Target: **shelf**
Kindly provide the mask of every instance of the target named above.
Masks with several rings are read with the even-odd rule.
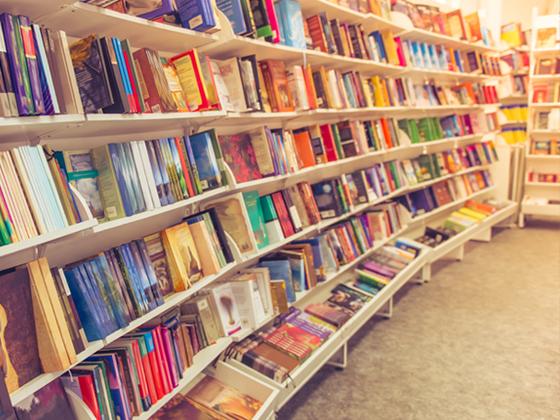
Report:
[[[49,232],[27,240],[6,245],[0,247],[0,270],[2,270],[24,264],[38,257],[42,253],[41,249],[50,245],[58,241],[63,241],[75,238],[81,239],[84,235],[93,229],[98,224],[97,220],[90,220],[75,224],[63,229],[58,230],[54,232]]]
[[[544,205],[530,204],[523,202],[521,207],[522,209],[522,214],[526,215],[547,216],[560,217],[560,204],[548,204]]]
[[[494,77],[490,76],[481,74],[474,74],[462,72],[442,70],[438,69],[419,68],[415,67],[405,67],[406,70],[403,75],[409,76],[413,76],[429,78],[433,77],[438,79],[438,81],[455,81],[459,80],[464,81],[481,81]]]
[[[554,74],[552,75],[532,75],[530,79],[531,83],[532,82],[555,81],[560,80],[560,74]]]
[[[62,115],[44,116],[6,117],[0,117],[0,146],[8,145],[35,144],[41,138],[47,136],[52,133],[73,129],[80,126],[84,123],[85,119],[84,115],[74,114],[67,115],[61,114]]]
[[[459,176],[473,172],[486,169],[491,165],[489,163],[484,165],[476,165],[472,167],[461,170],[454,173],[449,174],[442,176],[413,185],[408,187],[406,193],[419,190],[430,186],[437,183],[450,179],[454,177]]]
[[[64,30],[68,35],[81,38],[85,37],[91,34],[109,35],[129,40],[133,46],[139,48],[144,47],[153,49],[162,52],[179,53],[192,48],[198,48],[218,40],[217,36],[186,29],[179,26],[154,22],[149,20],[77,1],[74,3],[62,6],[60,10],[40,19],[40,23],[50,28]]]
[[[475,43],[463,40],[450,36],[417,28],[413,28],[400,33],[401,38],[414,41],[419,41],[438,44],[443,44],[450,47],[464,50],[497,53],[498,49],[494,47],[490,47],[480,43]]]
[[[560,162],[560,155],[549,155],[541,154],[543,155],[537,154],[527,154],[526,157],[529,160],[546,160],[555,161],[559,160]]]
[[[556,136],[560,135],[560,129],[534,129],[530,130],[530,132],[531,135],[551,135]]]
[[[153,416],[154,414],[169,402],[172,398],[178,394],[191,382],[225,350],[232,342],[231,337],[227,337],[223,338],[220,338],[216,343],[205,348],[200,351],[194,356],[193,365],[188,367],[183,377],[175,388],[150,407],[150,409],[138,416],[134,416],[133,419],[140,420],[146,420]]]
[[[560,107],[560,102],[542,103],[531,103],[533,102],[529,103],[529,107],[538,109],[542,108],[544,109],[551,108],[555,108]]]
[[[526,95],[512,95],[501,98],[500,97],[500,102],[503,103],[507,102],[508,103],[523,103],[523,105],[526,105],[528,101],[528,96]]]
[[[560,182],[534,182],[526,181],[525,184],[526,187],[535,187],[542,188],[540,187],[551,188],[560,188]]]
[[[558,48],[536,48],[531,51],[535,56],[550,55],[555,55],[560,54],[560,49]]]

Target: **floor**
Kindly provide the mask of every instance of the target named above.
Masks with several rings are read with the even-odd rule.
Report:
[[[398,296],[392,320],[371,320],[349,343],[349,365],[343,372],[326,365],[279,413],[278,420],[409,419],[470,419],[515,420],[560,419],[560,225],[533,222],[524,229],[505,229],[497,232],[490,243],[468,243],[463,262],[441,262],[433,272],[432,282],[424,285],[409,284]]]

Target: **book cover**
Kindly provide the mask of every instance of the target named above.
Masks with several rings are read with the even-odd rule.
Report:
[[[243,197],[254,237],[258,248],[261,249],[269,245],[269,241],[261,206],[258,191],[248,191],[243,193]]]
[[[56,379],[43,387],[19,403],[15,408],[18,420],[51,419],[60,418],[58,419],[73,418],[74,414],[65,391],[60,380]]]
[[[227,163],[234,175],[237,182],[241,183],[262,178],[257,162],[250,135],[247,133],[225,136],[218,136],[219,141],[225,163]]]
[[[333,325],[338,328],[345,324],[352,316],[352,312],[345,308],[340,307],[328,302],[323,303],[317,303],[308,305],[304,311],[319,318]]]
[[[236,244],[242,254],[250,253],[255,251],[254,240],[252,236],[252,231],[245,216],[245,211],[242,196],[236,195],[219,201],[212,204],[224,229]]]

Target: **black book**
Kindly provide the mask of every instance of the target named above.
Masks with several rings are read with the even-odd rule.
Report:
[[[111,40],[106,37],[100,38],[101,49],[106,65],[108,80],[113,97],[113,104],[104,108],[103,111],[106,113],[130,113],[130,107],[124,86],[117,59]]]
[[[115,104],[109,83],[105,61],[102,54],[100,42],[94,34],[73,44],[70,48],[71,57],[83,106],[86,113],[96,113],[100,110]]]
[[[330,179],[332,180],[323,181],[313,184],[312,187],[313,194],[322,219],[332,218],[339,216],[343,213],[343,207],[340,200],[338,184],[336,179]]]

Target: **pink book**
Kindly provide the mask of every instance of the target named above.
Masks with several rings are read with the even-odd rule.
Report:
[[[164,394],[170,393],[172,389],[171,380],[171,376],[169,370],[168,361],[165,353],[161,335],[161,326],[159,326],[154,329],[152,333],[154,338],[154,345],[156,356],[159,366],[163,389],[164,389]]]
[[[265,0],[265,4],[267,11],[270,25],[273,33],[272,40],[273,43],[280,43],[280,35],[278,23],[275,11],[274,4],[274,0]]]
[[[175,362],[175,358],[173,354],[173,345],[171,341],[170,332],[167,328],[162,328],[160,331],[162,339],[163,344],[163,348],[165,352],[167,359],[170,375],[171,383],[174,388],[178,386],[179,380],[179,375],[177,370],[177,366]]]

